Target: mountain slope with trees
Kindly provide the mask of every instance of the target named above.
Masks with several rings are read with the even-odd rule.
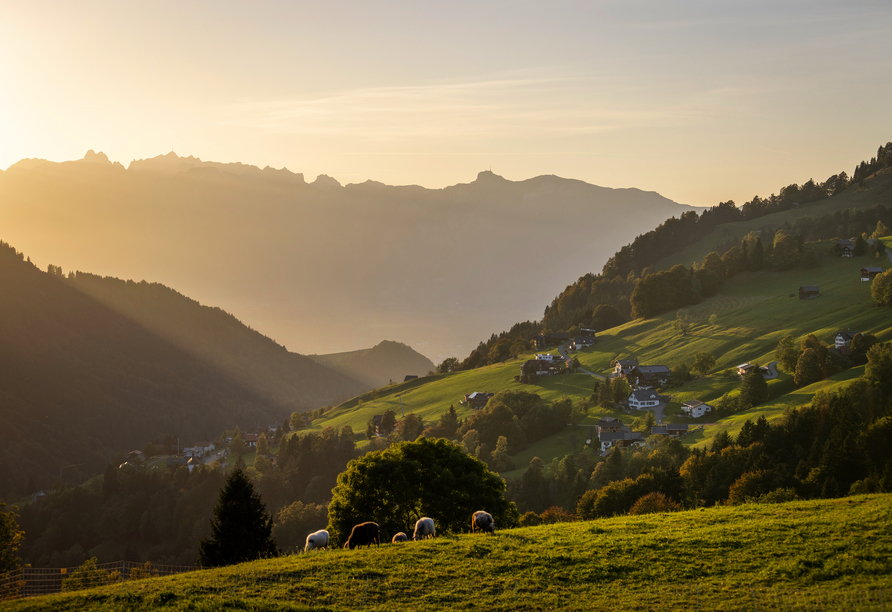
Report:
[[[239,422],[244,428],[280,422],[296,410],[306,410],[352,396],[367,387],[293,352],[249,329],[221,310],[205,307],[165,287],[76,274],[66,278],[55,265],[43,273],[5,242],[0,246],[0,471],[0,495],[27,494],[54,484],[60,475],[69,482],[102,471],[112,457],[168,435],[180,437],[184,444],[209,437]]]
[[[402,382],[407,375],[424,376],[435,369],[434,362],[401,342],[383,341],[371,348],[355,351],[322,355],[307,355],[312,359],[355,380],[360,381],[372,388],[384,386],[393,382]]]

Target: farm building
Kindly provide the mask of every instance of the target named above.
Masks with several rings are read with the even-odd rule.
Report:
[[[476,410],[484,408],[489,400],[491,398],[495,395],[494,393],[480,392],[474,392],[464,396],[465,403],[470,407]]]
[[[848,349],[852,340],[859,332],[848,330],[844,331],[840,331],[836,334],[835,339],[835,348],[839,350]]]
[[[613,361],[614,369],[614,376],[628,376],[632,369],[638,366],[638,361],[633,358],[628,359],[621,359]]]
[[[613,417],[602,417],[597,424],[599,434],[608,432],[613,433],[622,431],[624,426],[621,420]]]
[[[850,240],[838,240],[836,244],[837,250],[841,257],[850,258],[854,256],[854,243]]]
[[[627,376],[630,382],[635,386],[645,388],[660,387],[664,386],[669,379],[672,371],[666,366],[659,365],[657,366],[635,366]]]
[[[712,411],[712,406],[709,405],[698,400],[690,400],[692,401],[685,402],[681,408],[681,410],[685,412],[693,418],[699,418],[708,412]]]
[[[806,285],[808,286],[799,286],[799,299],[813,299],[819,297],[820,295],[818,286]]]
[[[573,338],[570,344],[570,348],[574,350],[578,350],[592,346],[595,342],[595,337],[590,335],[585,336],[577,336]]]
[[[611,447],[642,447],[645,443],[643,434],[639,432],[634,432],[624,431],[622,432],[610,432],[599,435],[601,446],[601,452],[608,451]]]
[[[871,281],[879,274],[883,272],[883,268],[876,266],[867,266],[861,268],[860,273],[860,277],[862,282],[866,282]]]
[[[643,410],[657,406],[660,401],[660,397],[655,391],[648,389],[640,389],[632,392],[628,399],[629,406],[637,410]]]

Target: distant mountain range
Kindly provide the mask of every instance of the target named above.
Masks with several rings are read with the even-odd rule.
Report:
[[[311,359],[373,388],[381,387],[393,382],[403,382],[406,376],[423,376],[435,368],[433,362],[404,344],[391,341],[383,341],[373,348],[327,355],[308,355]]]
[[[4,239],[40,260],[41,268],[51,263],[68,270],[88,270],[106,276],[145,279],[173,286],[204,303],[216,304],[293,351],[324,354],[354,351],[389,338],[406,344],[437,362],[448,356],[464,356],[491,333],[520,320],[541,318],[541,305],[636,236],[668,218],[692,209],[653,193],[632,189],[610,189],[548,175],[517,182],[483,171],[473,182],[440,189],[388,186],[371,181],[344,186],[324,174],[311,183],[290,170],[208,162],[171,153],[123,166],[91,151],[81,161],[58,163],[32,159],[19,162],[0,174],[0,223]]]

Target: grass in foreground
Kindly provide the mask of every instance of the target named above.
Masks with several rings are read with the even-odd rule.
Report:
[[[761,609],[880,610],[882,596],[889,607],[892,592],[892,495],[876,495],[772,505],[746,505],[500,531],[495,536],[463,535],[360,551],[332,550],[102,588],[8,603],[8,610],[333,610],[584,610],[740,610]]]

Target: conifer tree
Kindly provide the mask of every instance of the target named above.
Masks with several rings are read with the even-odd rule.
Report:
[[[214,567],[228,565],[274,556],[276,552],[275,540],[271,537],[272,520],[260,496],[242,470],[236,468],[230,475],[221,491],[211,524],[211,537],[200,542],[199,562],[202,567]]]

